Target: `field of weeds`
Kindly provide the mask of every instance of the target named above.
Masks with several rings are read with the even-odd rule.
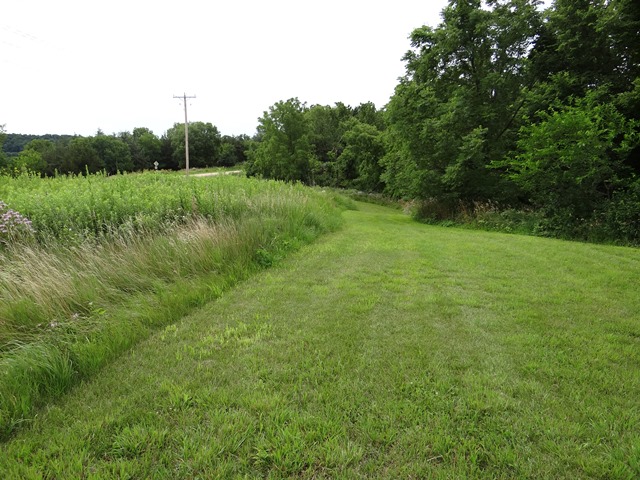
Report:
[[[339,212],[334,195],[294,185],[229,176],[189,178],[152,172],[132,175],[42,178],[26,175],[16,178],[0,177],[0,320],[0,436],[5,436],[33,414],[35,408],[87,377],[157,328],[172,323],[196,307],[218,297],[230,285],[267,266],[294,249],[339,226]]]

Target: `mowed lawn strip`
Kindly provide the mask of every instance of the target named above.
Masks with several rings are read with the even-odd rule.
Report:
[[[62,400],[42,411],[33,423],[0,448],[0,478],[629,478],[640,478],[640,254],[639,250],[420,225],[390,208],[359,204],[359,211],[345,211],[346,226],[224,294],[221,298],[150,338],[104,369],[94,381],[79,386]]]

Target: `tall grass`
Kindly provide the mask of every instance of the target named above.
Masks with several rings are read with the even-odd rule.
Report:
[[[272,207],[277,208],[282,186],[274,182],[258,182],[232,176],[195,178],[150,172],[145,174],[120,175],[109,177],[100,174],[83,177],[65,176],[43,179],[36,176],[24,175],[14,178],[0,176],[0,198],[12,208],[28,218],[40,242],[53,238],[80,243],[88,239],[121,233],[156,232],[183,222],[194,216],[202,216],[215,220],[231,217],[238,218],[251,213],[269,198],[276,202]],[[292,187],[291,191],[300,195],[301,187]],[[286,196],[281,199],[286,202],[292,200]],[[306,194],[299,198],[306,203]]]
[[[628,246],[640,246],[640,223],[636,199],[640,197],[640,192],[635,198],[631,193],[627,202],[621,200],[615,204],[615,209],[611,206],[596,211],[592,217],[587,219],[565,217],[563,213],[558,214],[521,206],[517,208],[498,204],[490,201],[462,202],[453,201],[449,202],[432,199],[416,201],[409,205],[412,216],[420,222],[443,226],[458,226],[464,228],[548,237],[562,239]]]
[[[158,174],[109,177],[100,176],[41,179],[25,176],[14,179],[0,178],[0,198],[33,222],[34,238],[26,242],[5,244],[0,254],[0,436],[5,436],[33,413],[35,407],[64,391],[80,379],[90,377],[97,369],[158,327],[169,324],[193,309],[220,295],[230,285],[278,259],[283,254],[338,226],[340,220],[331,195],[295,185],[230,177],[184,178]]]
[[[433,199],[414,202],[409,209],[413,217],[420,222],[443,226],[456,226],[474,229],[526,235],[549,236],[543,227],[543,214],[530,209],[518,209],[502,206],[491,201],[466,203],[462,202],[444,202]]]

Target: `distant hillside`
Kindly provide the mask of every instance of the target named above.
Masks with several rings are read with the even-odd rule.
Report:
[[[40,139],[49,140],[55,142],[63,142],[78,136],[76,135],[69,135],[47,134],[41,135],[23,134],[7,133],[5,141],[2,147],[3,151],[9,156],[14,156],[23,150],[24,146],[34,139]]]

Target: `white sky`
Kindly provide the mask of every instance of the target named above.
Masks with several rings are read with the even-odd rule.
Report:
[[[409,49],[408,34],[422,24],[437,25],[446,0],[397,0],[385,2],[367,0],[327,0],[320,2],[273,0],[182,1],[114,0],[105,3],[86,0],[15,0],[4,3],[0,20],[0,122],[11,133],[94,135],[99,127],[106,133],[130,131],[135,127],[148,127],[159,135],[184,118],[181,103],[171,97],[185,93],[198,97],[189,102],[189,121],[213,122],[223,134],[255,134],[258,117],[276,101],[296,97],[308,103],[333,105],[337,100],[353,106],[371,100],[380,108],[387,103],[400,76],[404,74],[403,54]]]
[[[106,133],[129,131],[136,127],[147,127],[159,135],[184,118],[181,103],[171,97],[185,93],[198,97],[189,102],[189,121],[212,122],[223,134],[254,134],[258,119],[274,102],[294,97],[312,104],[332,105],[339,101],[354,106],[371,100],[379,109],[387,103],[405,67],[401,58],[410,47],[408,37],[412,30],[424,24],[436,26],[447,0],[329,0],[309,2],[300,0],[228,0],[224,1],[184,0],[173,2],[158,0],[111,0],[107,3],[88,0],[11,0],[3,4],[0,19],[0,121],[10,133],[94,135],[99,127]]]

